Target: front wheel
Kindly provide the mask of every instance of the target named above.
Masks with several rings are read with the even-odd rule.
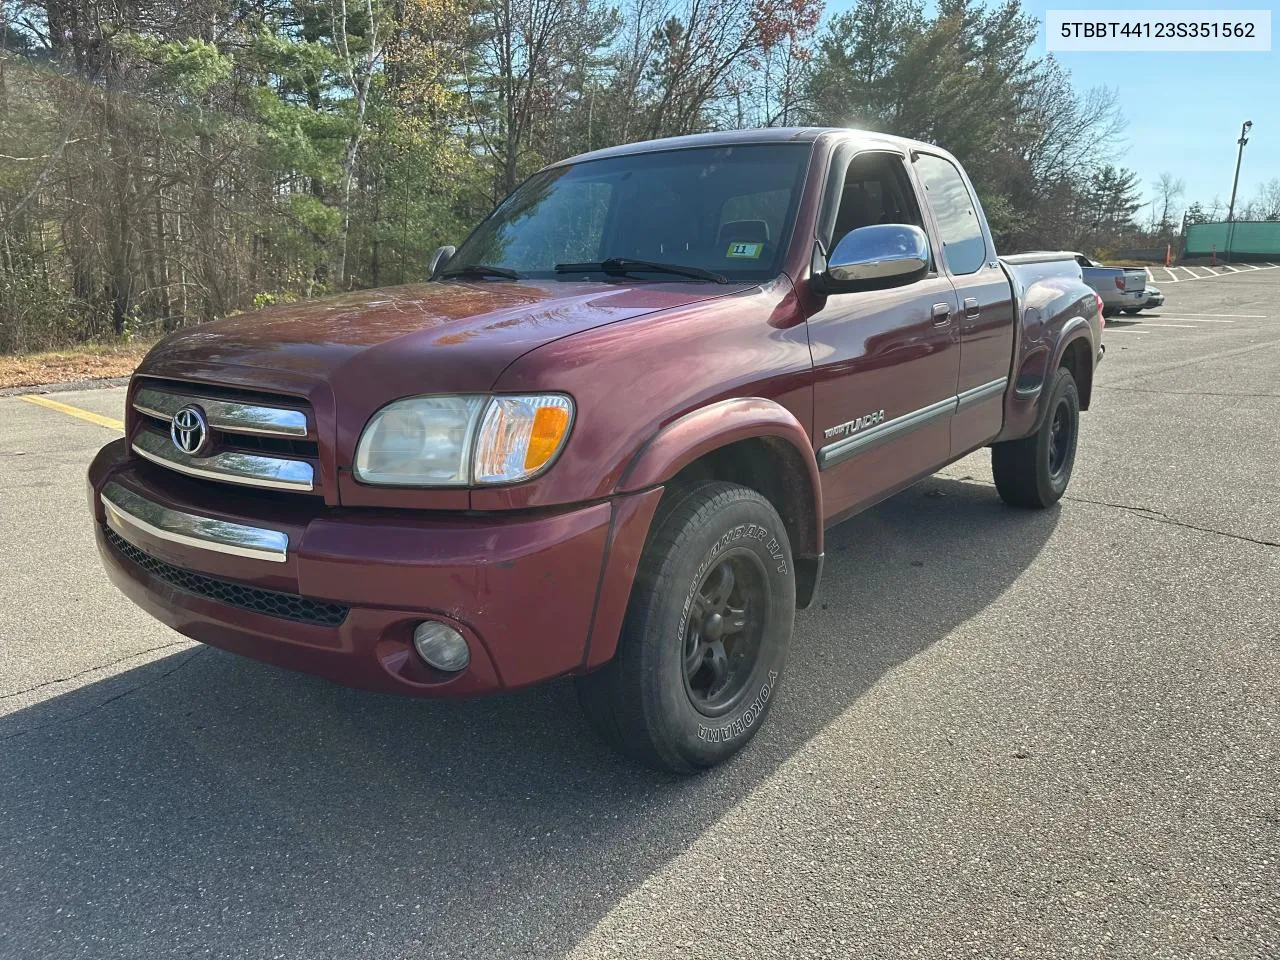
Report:
[[[1142,308],[1125,308],[1122,312],[1128,315],[1138,315]]]
[[[781,520],[769,501],[753,490],[723,481],[669,494],[640,563],[615,658],[600,669],[576,681],[583,709],[603,738],[621,752],[656,768],[687,774],[717,764],[745,745],[760,727],[774,701],[792,633],[795,607],[795,579],[790,544]]]
[[[1051,382],[1047,412],[1038,430],[1027,438],[994,444],[992,448],[992,468],[998,493],[1005,502],[1022,507],[1045,508],[1057,502],[1066,490],[1073,469],[1079,430],[1080,405],[1077,387],[1071,371],[1060,367]]]

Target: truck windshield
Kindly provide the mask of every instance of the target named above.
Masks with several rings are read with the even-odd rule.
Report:
[[[683,149],[586,161],[542,171],[521,185],[482,222],[449,261],[443,275],[503,282],[512,270],[520,278],[576,279],[620,275],[651,282],[697,282],[714,278],[757,283],[777,276],[790,234],[810,144],[770,144]],[[646,269],[644,265],[689,268],[681,271]]]

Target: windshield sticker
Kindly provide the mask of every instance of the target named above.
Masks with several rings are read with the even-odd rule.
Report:
[[[754,243],[736,242],[730,244],[726,253],[726,258],[759,259],[763,251],[764,243]]]

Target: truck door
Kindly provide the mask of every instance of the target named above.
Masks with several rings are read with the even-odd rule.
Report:
[[[814,441],[822,474],[828,521],[865,506],[947,462],[950,450],[950,435],[960,358],[956,297],[949,279],[936,268],[937,246],[931,237],[935,262],[923,278],[884,289],[818,296],[808,327],[816,378],[814,392]],[[932,230],[922,213],[903,154],[891,151],[838,151],[833,156],[818,240],[828,252],[848,231],[873,224],[905,223]]]
[[[950,278],[961,306],[957,319],[960,341],[960,355],[957,411],[952,421],[951,456],[959,456],[987,443],[1001,431],[1005,398],[1012,361],[1015,316],[1010,283],[999,264],[985,221],[969,183],[955,164],[943,157],[918,151],[913,161],[918,181],[923,187],[942,247],[942,268]]]

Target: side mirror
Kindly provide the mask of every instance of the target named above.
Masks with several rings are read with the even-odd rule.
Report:
[[[456,251],[456,247],[450,245],[446,245],[438,248],[432,255],[429,262],[427,274],[428,281],[437,279],[438,275]]]
[[[904,224],[877,224],[854,229],[841,238],[827,261],[825,270],[818,274],[823,288],[833,292],[890,287],[920,279],[927,272],[930,262],[929,242],[923,230],[916,226]]]

